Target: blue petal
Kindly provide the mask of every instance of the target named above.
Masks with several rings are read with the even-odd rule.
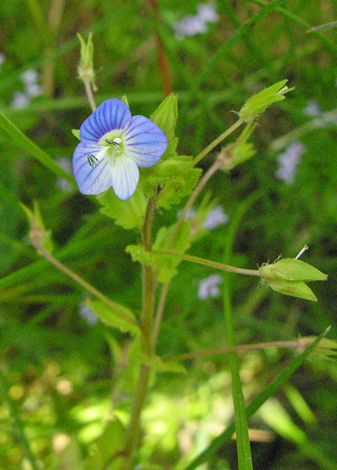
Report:
[[[150,120],[143,116],[133,116],[130,126],[125,132],[125,137],[124,141],[125,145],[125,154],[135,162],[140,167],[150,167],[157,163],[167,149],[167,138],[160,128]]]
[[[136,189],[139,179],[139,171],[137,166],[135,162],[129,158],[124,156],[120,156],[115,159],[115,163],[112,169],[112,186],[116,196],[122,200],[126,200],[130,198],[134,193]]]
[[[103,135],[112,130],[119,129],[123,129],[131,123],[131,113],[127,105],[122,101],[118,99],[109,99],[102,103],[93,114],[90,115],[82,124],[80,128],[80,134],[81,142],[87,145],[97,143]]]
[[[98,146],[84,146],[81,142],[76,148],[73,157],[73,165],[74,175],[80,191],[83,194],[97,195],[107,190],[111,185],[112,162],[110,158],[105,158],[99,162],[98,166],[92,167],[88,164],[87,156],[91,153],[96,156],[100,149]]]

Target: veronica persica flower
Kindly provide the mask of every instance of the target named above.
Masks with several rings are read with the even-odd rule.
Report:
[[[73,163],[74,175],[80,191],[84,194],[97,195],[112,187],[117,197],[123,200],[129,199],[135,192],[139,179],[139,167],[150,167],[156,164],[165,152],[167,148],[167,137],[158,126],[144,116],[138,115],[132,117],[128,106],[122,101],[118,99],[109,99],[101,104],[82,124],[80,128],[80,142],[76,147],[73,157]]]

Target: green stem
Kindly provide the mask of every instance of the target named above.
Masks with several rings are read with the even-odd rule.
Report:
[[[160,254],[167,255],[180,258],[182,260],[188,261],[218,269],[228,272],[241,274],[245,275],[256,276],[260,276],[260,270],[252,270],[241,268],[236,267],[220,263],[205,259],[190,255],[177,253],[168,251],[156,250],[152,252],[155,254]]]
[[[201,160],[215,147],[232,133],[245,122],[240,118],[228,129],[223,133],[219,136],[204,149],[194,158],[194,163],[195,165]]]
[[[130,468],[130,464],[135,447],[137,439],[138,434],[140,417],[146,396],[149,379],[150,378],[151,368],[150,366],[143,364],[140,371],[139,379],[136,390],[137,390],[134,401],[130,420],[127,431],[124,449],[122,453],[125,457],[125,464],[124,469],[126,470]]]
[[[165,283],[167,284],[163,284],[158,304],[157,312],[156,312],[153,330],[152,335],[152,347],[154,351],[160,328],[160,327],[163,315],[169,288],[169,283]]]
[[[8,405],[14,422],[17,429],[19,438],[25,450],[26,456],[33,470],[39,470],[37,463],[31,450],[30,445],[25,433],[23,424],[20,418],[15,405],[13,401],[12,401],[8,392],[8,388],[5,376],[0,367],[0,385],[4,398]]]
[[[142,364],[139,377],[137,388],[127,432],[123,453],[126,461],[125,465],[125,469],[130,468],[130,464],[136,444],[138,434],[140,418],[146,395],[151,371],[151,367],[146,364]],[[154,299],[155,281],[152,267],[143,265],[143,293],[142,298],[143,302],[142,317],[143,350],[148,359],[153,355],[152,338],[153,318],[154,312]],[[144,223],[142,230],[142,242],[143,246],[147,251],[151,251],[152,247],[152,226],[155,207],[155,198],[150,198],[148,202]]]

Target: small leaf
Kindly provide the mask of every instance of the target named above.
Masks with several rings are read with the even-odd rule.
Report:
[[[179,167],[178,164],[175,170],[177,171],[176,175],[172,175],[166,182],[163,189],[160,192],[158,197],[157,202],[158,207],[162,207],[165,209],[170,209],[171,205],[178,204],[183,197],[190,195],[198,182],[201,173],[201,169],[191,167],[187,169],[181,166],[181,171],[178,173]]]
[[[141,228],[143,226],[146,207],[146,198],[138,186],[136,191],[132,197],[126,201],[123,201],[119,199],[111,188],[107,191],[97,196],[97,198],[102,205],[101,212],[109,217],[115,219],[116,224],[121,226],[125,229]]]
[[[78,129],[79,130],[75,129],[71,129],[73,130],[71,131],[74,136],[79,140],[80,140],[80,130]]]
[[[129,103],[126,95],[123,95],[121,99],[128,107],[129,109]]]
[[[166,151],[160,160],[164,160],[171,156],[176,155],[176,150],[178,142],[178,138],[176,137],[174,132],[178,114],[178,102],[177,95],[173,94],[169,94],[154,112],[150,117],[150,118],[166,135],[168,139],[168,146]]]
[[[137,324],[136,319],[131,311],[123,306],[118,304],[118,306],[121,310],[125,312],[125,317],[118,311],[115,310],[111,307],[106,305],[103,301],[99,300],[87,300],[86,304],[96,315],[103,323],[114,328],[117,328],[124,332],[129,332],[137,335],[141,332]],[[134,322],[130,321],[129,318],[134,320]]]

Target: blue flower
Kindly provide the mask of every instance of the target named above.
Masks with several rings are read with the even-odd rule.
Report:
[[[132,117],[128,106],[122,101],[118,99],[109,99],[101,104],[94,113],[89,116],[82,124],[80,130],[80,142],[76,147],[73,157],[73,163],[74,175],[80,191],[84,194],[97,195],[112,187],[117,197],[123,200],[129,199],[135,192],[139,179],[139,167],[150,167],[156,164],[165,152],[167,148],[167,137],[158,126],[144,116],[138,115]]]

